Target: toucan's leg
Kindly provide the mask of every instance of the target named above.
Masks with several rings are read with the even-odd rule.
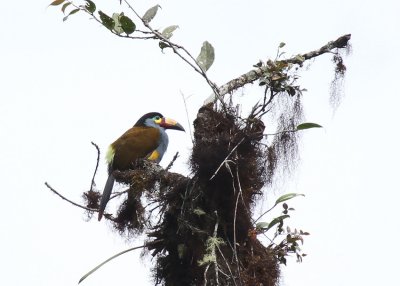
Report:
[[[113,186],[115,179],[113,175],[111,174],[110,174],[105,185],[104,190],[102,195],[99,209],[98,220],[100,221],[102,217],[106,206],[110,198],[113,187]]]

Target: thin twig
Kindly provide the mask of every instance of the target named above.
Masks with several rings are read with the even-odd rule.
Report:
[[[191,128],[191,122],[190,120],[188,111],[187,106],[186,99],[182,91],[180,91],[184,105],[186,114],[188,126],[189,127],[189,131],[192,143],[194,143],[194,140]]]
[[[83,206],[68,199],[62,195],[53,188],[46,182],[45,183],[46,187],[48,188],[54,193],[64,200],[70,203],[75,206],[79,207],[88,211],[98,212],[98,210],[96,209],[94,209]]]
[[[95,177],[98,169],[100,156],[100,150],[97,144],[92,141],[91,144],[96,148],[97,152],[97,160],[96,165],[92,179],[91,184],[90,190],[91,192],[95,184]]]
[[[212,180],[216,175],[220,169],[226,161],[232,154],[237,148],[244,140],[246,138],[242,138],[237,144],[226,157],[221,163],[217,169],[214,173],[209,180]]]
[[[221,104],[224,111],[227,112],[226,104],[224,102],[220,93],[220,90],[216,84],[210,80],[206,73],[202,68],[194,57],[182,46],[172,42],[167,38],[159,32],[151,27],[148,22],[144,21],[143,19],[130,4],[127,0],[123,0],[128,7],[142,22],[144,26],[150,30],[150,32],[146,31],[138,30],[135,31],[145,34],[151,34],[154,36],[137,36],[125,35],[118,33],[112,29],[108,29],[111,33],[119,37],[124,38],[146,40],[151,39],[155,40],[158,39],[163,42],[167,43],[167,44],[173,51],[177,55],[190,66],[205,79],[207,83],[211,88],[213,92],[214,98],[220,101]],[[77,6],[71,2],[70,3],[76,8],[82,10],[88,14],[93,17],[93,19],[102,25],[104,25],[102,21],[93,14],[87,10]],[[182,50],[187,56],[182,55],[178,50]]]
[[[204,274],[204,286],[207,286],[207,273],[210,266],[210,264],[208,264],[205,269]]]
[[[202,75],[203,75],[202,72],[201,68],[198,68],[187,59],[180,54],[176,49],[181,47],[177,45],[176,44],[171,42],[170,40],[166,38],[160,33],[151,28],[151,26],[145,21],[143,19],[130,4],[127,0],[123,0],[128,7],[142,22],[145,27],[150,30],[150,32],[154,35],[159,39],[166,42],[168,44],[169,44],[176,54],[187,63],[198,73]]]
[[[133,12],[142,22],[145,27],[149,29],[154,36],[160,40],[168,44],[176,55],[177,55],[190,66],[198,73],[204,78],[213,91],[214,95],[220,102],[224,111],[227,112],[226,106],[222,99],[220,95],[220,91],[217,85],[210,80],[206,73],[198,63],[194,57],[188,52],[186,48],[171,41],[159,32],[155,30],[150,26],[148,22],[144,21],[143,19],[130,4],[127,0],[124,0],[129,9],[133,11]],[[178,51],[181,50],[187,55],[188,59]]]
[[[157,37],[155,36],[138,36],[124,35],[116,32],[116,31],[109,29],[107,29],[108,31],[117,36],[122,38],[137,39],[144,40],[153,39],[157,39]],[[97,17],[93,14],[87,10],[79,6],[78,6],[72,2],[68,2],[72,4],[70,5],[82,11],[83,11],[88,14],[96,21],[102,25],[104,26],[103,22]],[[135,30],[135,32],[138,32],[144,34],[151,34],[153,33],[139,30]]]
[[[115,198],[120,196],[126,193],[128,193],[129,189],[127,189],[127,190],[119,192],[112,193],[114,194],[110,197],[109,201],[110,201]]]
[[[176,160],[179,156],[179,152],[176,152],[176,153],[171,161],[166,168],[165,171],[168,171],[173,165]]]
[[[250,218],[252,221],[251,213],[249,209],[247,207],[245,203],[241,186],[239,175],[239,167],[237,164],[236,169],[236,178],[238,186],[240,197],[241,195],[241,200],[244,208],[247,214]]]
[[[162,241],[161,239],[153,241],[143,244],[143,245],[131,248],[128,249],[118,253],[109,258],[91,270],[80,279],[78,283],[79,284],[89,276],[99,269],[101,267],[110,261],[126,253],[134,250],[151,246],[158,243]]]
[[[151,205],[155,204],[156,203],[161,203],[158,201],[150,201],[150,202],[146,204],[143,208],[145,209]]]
[[[233,274],[230,267],[228,262],[223,254],[223,253],[220,248],[218,244],[216,246],[218,250],[226,265],[229,271],[233,282],[235,286],[237,285]]]
[[[230,276],[223,271],[221,270],[223,269],[219,268],[218,271],[228,279],[231,278]]]
[[[299,130],[296,129],[292,130],[284,130],[279,132],[273,133],[271,133],[263,134],[264,137],[277,135],[285,133],[291,133],[301,131]]]
[[[212,249],[212,254],[211,252],[212,257],[215,257],[214,265],[215,275],[216,277],[216,281],[217,285],[221,285],[219,283],[219,279],[218,266],[216,254],[215,248],[215,244]],[[219,212],[215,211],[216,221],[214,229],[213,236],[215,240],[217,239],[218,225],[219,224],[218,213]]]
[[[236,227],[237,209],[239,197],[240,193],[238,193],[236,191],[234,176],[229,166],[229,164],[227,167],[231,175],[232,179],[232,187],[234,191],[234,195],[235,194],[237,193],[237,196],[236,200],[234,213],[233,228],[233,249],[234,257],[236,261],[237,266],[237,270],[240,284],[241,284],[240,266],[239,261],[237,254],[237,250]]]
[[[237,193],[237,196],[235,204],[234,217],[233,225],[234,229],[234,246],[234,255],[237,265],[237,269],[239,277],[241,276],[240,273],[240,267],[239,260],[237,254],[237,247],[236,249],[237,244],[236,231],[236,226],[237,210],[240,193]],[[235,183],[233,180],[233,185],[234,187]],[[241,278],[239,281],[241,282]]]
[[[255,225],[259,219],[263,217],[263,216],[269,212],[274,208],[275,208],[277,204],[275,203],[273,206],[261,214],[258,218],[254,220]]]

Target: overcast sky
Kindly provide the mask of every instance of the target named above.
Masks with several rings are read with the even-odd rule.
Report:
[[[294,175],[278,188],[268,192],[264,206],[270,206],[276,197],[289,192],[305,193],[307,197],[294,199],[290,204],[297,209],[289,224],[310,232],[303,249],[308,255],[300,265],[290,258],[287,267],[283,266],[282,286],[395,285],[397,281],[400,227],[398,210],[400,143],[398,133],[399,107],[398,67],[400,63],[400,22],[398,1],[315,1],[183,1],[169,0],[160,2],[140,1],[131,2],[141,14],[157,3],[162,7],[152,24],[158,30],[175,23],[180,26],[173,38],[196,56],[204,40],[211,42],[216,49],[216,59],[208,74],[219,85],[251,69],[258,60],[273,57],[280,42],[286,42],[285,50],[289,56],[315,49],[344,34],[351,33],[352,54],[344,60],[348,70],[344,87],[345,95],[339,108],[334,113],[329,104],[330,82],[334,76],[330,55],[319,57],[302,73],[300,84],[309,91],[304,94],[306,120],[324,125],[324,129],[303,132],[300,147],[301,162]],[[107,222],[87,221],[82,211],[55,196],[44,187],[45,181],[72,200],[80,202],[82,192],[88,190],[96,158],[96,152],[89,142],[95,141],[103,151],[145,112],[157,111],[177,120],[188,130],[188,125],[181,92],[190,97],[187,104],[191,121],[210,91],[205,81],[169,51],[161,53],[156,42],[140,42],[117,38],[86,15],[78,13],[63,23],[60,8],[46,8],[50,1],[5,1],[2,5],[0,36],[0,164],[2,200],[0,230],[0,285],[76,285],[81,276],[104,259],[129,247],[142,244],[141,240],[126,240],[113,233]],[[106,266],[84,281],[82,285],[152,285],[149,271],[151,258],[138,258],[139,252],[126,254]],[[170,147],[161,164],[165,167],[177,150],[182,154],[173,170],[188,174],[187,161],[192,142],[188,133],[170,132]],[[255,101],[260,90],[255,87],[246,87],[237,94],[246,105]],[[99,0],[96,5],[106,13],[121,12],[119,1]],[[106,179],[106,167],[102,158],[96,182],[101,189]]]

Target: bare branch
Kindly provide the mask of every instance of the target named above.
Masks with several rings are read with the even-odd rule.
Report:
[[[62,195],[53,188],[46,182],[45,183],[46,187],[48,188],[54,193],[64,200],[70,203],[75,206],[79,207],[88,211],[94,212],[98,212],[98,210],[96,209],[88,208],[72,201],[68,199]]]
[[[223,259],[230,274],[230,276],[235,286],[237,285],[230,267],[228,262],[220,248],[218,244],[216,246],[220,254]]]
[[[192,143],[194,143],[193,132],[192,134],[191,124],[188,112],[186,100],[185,96],[181,90],[180,92],[182,97],[182,101],[183,100],[186,113],[187,121],[189,129],[189,131],[191,138]],[[188,99],[190,97],[189,95]]]
[[[101,267],[112,260],[128,252],[139,249],[151,246],[152,245],[159,243],[161,240],[156,240],[154,241],[148,242],[140,246],[134,247],[128,249],[118,253],[109,258],[91,270],[80,279],[78,283],[79,284],[89,276],[99,269]]]
[[[166,168],[165,171],[168,171],[173,165],[176,160],[179,156],[179,152],[176,152],[176,153],[171,161]]]
[[[219,272],[217,260],[216,255],[215,246],[213,246],[212,251],[212,256],[215,257],[214,267],[216,280],[216,284],[219,285]],[[215,211],[216,221],[213,234],[213,238],[216,239],[217,239],[218,224],[219,224],[218,219],[218,213],[219,212]]]
[[[129,189],[119,192],[114,192],[112,196],[110,197],[109,201],[110,201],[115,198],[120,196],[126,193],[128,193]]]
[[[90,143],[96,148],[97,152],[97,160],[96,165],[92,179],[91,184],[90,190],[91,192],[95,184],[95,182],[94,182],[96,174],[98,169],[99,163],[100,154],[100,150],[97,144],[93,142]]]
[[[209,180],[212,180],[216,175],[220,169],[224,164],[227,160],[237,148],[244,140],[246,138],[242,138],[237,144],[231,151],[227,156],[221,163],[217,169],[214,173]]]
[[[77,203],[69,199],[62,195],[58,192],[46,182],[45,181],[45,186],[62,199],[77,207],[81,208],[89,212],[96,212],[100,211],[98,209],[90,208],[87,207]],[[115,220],[111,214],[105,213],[104,212],[104,217],[109,220],[114,221],[116,221]]]

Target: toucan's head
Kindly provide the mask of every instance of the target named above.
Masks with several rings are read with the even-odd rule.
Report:
[[[157,112],[151,112],[144,115],[136,122],[134,126],[145,126],[161,128],[168,129],[173,129],[183,131],[185,131],[181,124],[174,120],[169,118],[166,118],[161,114]]]

